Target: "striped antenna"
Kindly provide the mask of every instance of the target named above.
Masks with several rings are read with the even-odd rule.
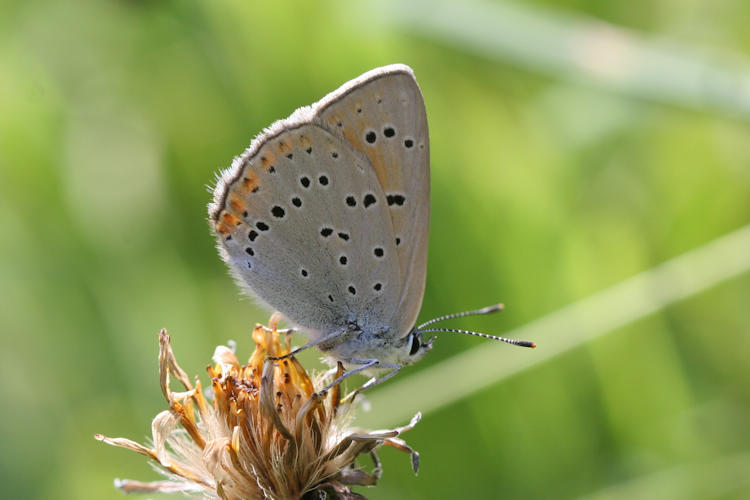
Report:
[[[418,326],[417,330],[434,323],[450,319],[459,318],[469,316],[490,314],[504,309],[504,304],[500,303],[495,305],[489,306],[479,309],[445,315],[430,320]]]
[[[468,330],[447,328],[434,328],[430,329],[417,329],[418,334],[433,332],[440,332],[457,333],[470,335],[501,341],[506,343],[523,347],[534,348],[536,347],[536,343],[523,340],[511,339]]]

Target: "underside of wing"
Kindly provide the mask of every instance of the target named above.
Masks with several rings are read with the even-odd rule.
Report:
[[[240,283],[246,286],[253,295],[315,336],[328,333],[351,322],[374,329],[384,328],[398,306],[398,290],[403,289],[397,260],[389,257],[397,253],[388,211],[387,197],[368,159],[334,134],[310,120],[314,117],[310,108],[301,108],[289,118],[276,123],[254,140],[250,147],[220,178],[209,209],[210,221],[217,238],[220,253]]]
[[[423,97],[410,68],[403,65],[392,65],[373,70],[346,84],[311,107],[317,119],[333,133],[340,137],[367,158],[374,169],[387,201],[389,214],[392,222],[403,287],[399,296],[399,306],[394,321],[403,336],[416,322],[424,292],[426,271],[429,217],[429,144],[428,129]]]

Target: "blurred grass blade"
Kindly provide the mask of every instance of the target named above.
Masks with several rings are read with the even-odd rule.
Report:
[[[606,488],[581,498],[581,500],[615,500],[681,498],[735,498],[735,494],[746,492],[750,484],[750,454],[743,453],[722,457],[711,461],[682,465],[642,476]]]
[[[477,0],[459,2],[437,1],[389,2],[391,18],[411,32],[417,32],[452,46],[463,47],[491,59],[509,62],[557,77],[581,83],[595,83],[608,90],[620,92],[635,97],[750,119],[750,64],[742,55],[723,52],[702,50],[662,38],[651,39],[595,19],[529,4],[497,2]]]
[[[505,333],[506,337],[533,340],[540,346],[533,351],[512,349],[501,343],[485,343],[459,354],[410,376],[402,376],[369,396],[374,408],[388,408],[388,414],[362,414],[362,425],[389,425],[409,419],[417,410],[428,413],[450,404],[522,370],[579,346],[589,340],[605,334],[657,311],[673,303],[708,289],[713,286],[750,270],[750,224],[740,229],[663,263],[595,294]]]

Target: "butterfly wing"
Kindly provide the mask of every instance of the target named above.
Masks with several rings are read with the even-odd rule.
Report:
[[[313,106],[318,119],[332,131],[365,156],[376,172],[377,179],[385,194],[398,256],[402,287],[392,322],[399,336],[406,335],[416,321],[421,306],[425,286],[428,240],[429,212],[429,142],[427,121],[423,98],[412,71],[408,66],[398,64],[375,69],[346,84]]]
[[[213,202],[209,208],[210,221],[218,240],[219,251],[240,283],[262,301],[310,333],[313,338],[335,331],[350,322],[375,330],[384,328],[398,306],[399,292],[402,287],[391,221],[386,196],[374,170],[365,157],[333,133],[315,123],[312,108],[300,108],[288,119],[277,122],[252,142],[250,146],[218,180]]]

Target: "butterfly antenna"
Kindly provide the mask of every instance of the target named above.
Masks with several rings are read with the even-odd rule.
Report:
[[[417,327],[418,330],[424,327],[434,323],[450,319],[459,318],[469,316],[490,314],[496,312],[504,310],[504,304],[500,303],[494,305],[485,307],[480,309],[473,310],[450,314],[438,317],[430,320],[422,324]]]
[[[501,341],[506,343],[523,347],[536,348],[536,343],[529,341],[506,338],[473,331],[459,329],[445,328],[441,328],[423,329],[419,328],[417,331],[420,333],[437,332],[460,333],[470,335]]]

